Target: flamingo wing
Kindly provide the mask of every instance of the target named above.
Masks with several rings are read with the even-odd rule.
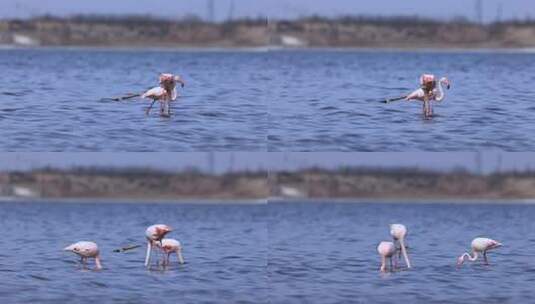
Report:
[[[141,97],[144,98],[159,99],[163,97],[166,93],[164,89],[160,87],[154,87],[143,94]]]
[[[414,91],[406,97],[406,100],[414,100],[412,99],[419,100],[423,100],[425,95],[424,91],[421,88]]]

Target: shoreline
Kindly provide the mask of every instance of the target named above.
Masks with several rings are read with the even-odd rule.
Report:
[[[15,197],[0,197],[0,204],[6,203],[33,203],[56,204],[161,204],[194,205],[262,205],[267,203],[267,199],[220,199],[192,198],[176,199],[148,198],[144,199],[138,198],[37,198]]]
[[[262,205],[273,203],[273,204],[318,203],[327,204],[331,203],[338,204],[398,204],[421,205],[447,204],[454,205],[535,205],[535,198],[526,199],[512,198],[514,199],[494,198],[387,198],[294,198],[272,197],[261,199],[208,199],[204,198],[164,199],[116,198],[33,198],[11,197],[0,197],[0,204],[19,203],[62,204],[148,204],[193,205]]]
[[[495,53],[502,54],[535,54],[535,46],[531,47],[499,47],[495,48],[481,47],[453,47],[448,46],[440,47],[362,47],[355,46],[347,47],[289,47],[268,45],[255,47],[239,46],[161,46],[157,47],[149,46],[147,47],[135,45],[131,46],[110,46],[72,45],[52,45],[34,46],[12,45],[0,44],[0,51],[11,50],[33,50],[52,51],[56,50],[65,51],[96,51],[119,52],[181,52],[186,53],[190,52],[213,53],[258,53],[281,52],[352,52],[359,53],[374,52],[378,51],[388,53],[484,53],[491,54]]]
[[[491,198],[412,198],[342,198],[291,198],[273,197],[268,199],[269,203],[281,204],[292,203],[325,203],[364,204],[399,204],[422,205],[444,204],[459,205],[535,205],[535,198],[525,199],[513,198],[515,199]]]

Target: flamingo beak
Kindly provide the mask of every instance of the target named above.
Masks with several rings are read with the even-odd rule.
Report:
[[[452,87],[451,86],[449,82],[446,87],[448,90]]]
[[[73,251],[74,247],[74,245],[70,245],[66,247],[62,250],[65,251]]]
[[[175,77],[175,81],[179,83],[180,83],[182,88],[185,86],[185,82],[180,78],[182,77],[176,76]]]

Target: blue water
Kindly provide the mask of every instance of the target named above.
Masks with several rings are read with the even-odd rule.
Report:
[[[269,212],[269,272],[272,303],[516,303],[530,303],[535,301],[533,289],[535,281],[535,206],[521,205],[378,204],[326,203],[283,203],[270,205]],[[379,242],[390,239],[389,224],[399,222],[405,224],[409,230],[407,241],[413,269],[383,275],[379,273],[380,261],[376,248]],[[488,236],[504,243],[503,247],[489,253],[490,267],[477,262],[465,264],[461,269],[456,269],[456,257],[469,249],[471,240],[480,235]]]
[[[0,227],[4,234],[0,241],[0,302],[5,303],[85,303],[89,302],[116,303],[324,303],[391,303],[392,299],[404,303],[528,303],[534,301],[533,286],[535,279],[535,205],[499,205],[330,203],[271,203],[267,205],[124,204],[26,203],[0,203]],[[112,253],[113,249],[126,245],[143,244],[145,228],[154,223],[167,223],[176,229],[169,236],[182,241],[186,265],[174,264],[166,270],[155,266],[148,270],[143,265],[144,247],[124,253]],[[380,275],[376,245],[383,240],[389,240],[389,223],[403,222],[410,229],[407,241],[413,268]],[[459,269],[455,267],[456,257],[468,250],[472,239],[478,236],[487,236],[505,243],[503,247],[489,253],[490,266],[469,262]],[[95,240],[100,246],[104,269],[100,271],[82,270],[74,254],[61,251],[64,246],[79,240]]]
[[[535,93],[535,54],[507,53],[462,53],[363,51],[297,51],[241,52],[77,50],[56,49],[30,50],[0,50],[0,136],[0,150],[7,151],[413,151],[456,151],[497,149],[511,151],[535,151],[535,107],[533,100]],[[183,96],[173,106],[174,115],[170,118],[160,118],[156,108],[148,118],[143,114],[150,101],[138,99],[116,102],[100,99],[141,91],[156,84],[157,74],[164,71],[180,73],[187,82],[186,88],[180,91]],[[424,72],[448,76],[453,84],[443,103],[435,106],[435,118],[428,120],[422,118],[420,102],[395,102],[385,105],[377,100],[406,94],[416,88],[419,75]]]
[[[269,92],[269,151],[465,151],[497,149],[512,151],[535,151],[535,86],[535,54],[478,53],[394,52],[376,51],[288,51],[274,52],[270,55],[272,79]],[[422,118],[421,102],[395,102],[388,104],[377,102],[386,97],[402,96],[418,87],[418,78],[423,72],[450,77],[452,87],[443,103],[434,107],[435,117],[429,121]]]
[[[94,204],[0,203],[0,227],[3,231],[0,246],[0,302],[5,303],[235,303],[267,303],[268,290],[266,285],[267,235],[264,206],[159,204]],[[154,266],[150,271],[143,266],[145,247],[123,253],[112,253],[113,249],[121,246],[144,243],[144,230],[153,223],[166,223],[175,229],[168,237],[177,238],[183,245],[184,265],[174,264],[166,270]],[[61,250],[66,246],[78,240],[92,240],[97,242],[100,248],[103,266],[103,271],[82,270],[75,255]]]
[[[265,97],[266,77],[261,71],[261,67],[267,65],[266,53],[246,52],[227,52],[60,50],[56,49],[30,50],[0,50],[0,151],[235,151],[266,151],[267,110]],[[120,102],[101,101],[102,98],[121,96],[130,92],[139,92],[156,85],[158,74],[164,72],[180,73],[187,83],[184,89],[179,90],[182,97],[172,105],[172,118],[160,118],[157,104],[147,118],[144,113],[150,102],[139,98]]]

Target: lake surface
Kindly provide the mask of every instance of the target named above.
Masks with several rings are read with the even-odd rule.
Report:
[[[535,206],[521,205],[376,204],[322,203],[283,203],[269,205],[269,272],[271,292],[273,303],[483,303],[528,303],[534,301],[533,287],[535,282]],[[407,240],[413,269],[381,275],[379,271],[380,259],[376,250],[379,241],[390,240],[389,223],[404,223],[410,231]],[[470,248],[471,239],[483,235],[503,242],[503,247],[489,253],[490,266],[483,266],[480,262],[468,263],[458,270],[455,265],[457,257]]]
[[[461,151],[483,149],[518,151],[535,150],[535,106],[533,102],[535,95],[535,54],[519,53],[495,53],[352,51],[209,51],[137,51],[71,49],[9,50],[0,50],[0,130],[2,151],[413,151]],[[183,96],[173,104],[174,115],[170,118],[159,118],[157,105],[148,117],[143,114],[150,101],[137,98],[120,102],[101,100],[143,90],[157,84],[157,75],[164,71],[180,73],[188,84],[180,91]],[[435,117],[430,120],[422,119],[420,102],[395,102],[388,104],[377,102],[382,99],[406,94],[417,87],[419,75],[425,72],[448,76],[453,84],[445,101],[435,106]]]
[[[270,57],[272,78],[269,93],[270,106],[269,151],[466,151],[496,149],[512,151],[535,151],[535,88],[532,84],[535,80],[535,54],[509,53],[411,52],[365,51],[289,51],[273,52]],[[446,92],[446,100],[434,107],[435,117],[430,120],[423,119],[421,102],[394,102],[386,104],[377,101],[385,98],[401,96],[417,88],[419,76],[424,72],[448,77],[452,84],[451,90]]]
[[[267,303],[266,269],[267,257],[267,232],[264,206],[222,205],[147,204],[50,204],[0,203],[0,227],[4,233],[0,243],[0,302],[5,303],[222,303]],[[175,229],[168,237],[177,238],[183,245],[184,265],[173,264],[165,271],[155,266],[149,271],[144,266],[145,247],[123,253],[112,253],[113,249],[126,245],[144,243],[144,230],[153,223],[167,223]],[[103,266],[103,271],[82,270],[79,265],[79,258],[74,254],[61,251],[66,246],[78,240],[95,240],[100,248]]]
[[[58,303],[62,302],[143,303],[151,302],[182,303],[390,303],[394,300],[407,303],[528,303],[534,300],[533,287],[535,280],[535,205],[482,205],[351,203],[332,203],[274,203],[266,205],[125,204],[27,203],[0,203],[0,226],[4,234],[0,241],[0,301],[7,303]],[[144,244],[144,228],[154,223],[167,223],[176,229],[169,236],[183,242],[185,265],[175,263],[167,270],[154,266],[149,270],[143,266],[145,247],[122,253],[112,253],[113,249],[127,245]],[[403,222],[410,229],[407,241],[413,269],[384,274],[379,273],[380,260],[375,249],[381,240],[389,240],[389,223]],[[489,253],[490,266],[467,262],[460,270],[455,267],[456,258],[469,248],[471,240],[478,236],[487,236],[503,242],[505,246]],[[81,270],[78,257],[61,249],[77,240],[93,240],[99,243],[104,269],[100,271]]]
[[[231,151],[266,151],[267,115],[265,95],[266,79],[260,68],[267,65],[267,54],[255,52],[144,51],[44,49],[35,50],[14,49],[10,50],[0,50],[0,121],[0,151]],[[158,113],[159,107],[155,105],[150,116],[146,117],[144,113],[151,101],[138,98],[120,102],[112,101],[102,101],[102,98],[116,97],[132,92],[141,92],[158,84],[158,75],[163,72],[169,72],[181,74],[186,82],[186,87],[178,90],[182,96],[172,107],[173,114],[171,118],[161,118]]]

